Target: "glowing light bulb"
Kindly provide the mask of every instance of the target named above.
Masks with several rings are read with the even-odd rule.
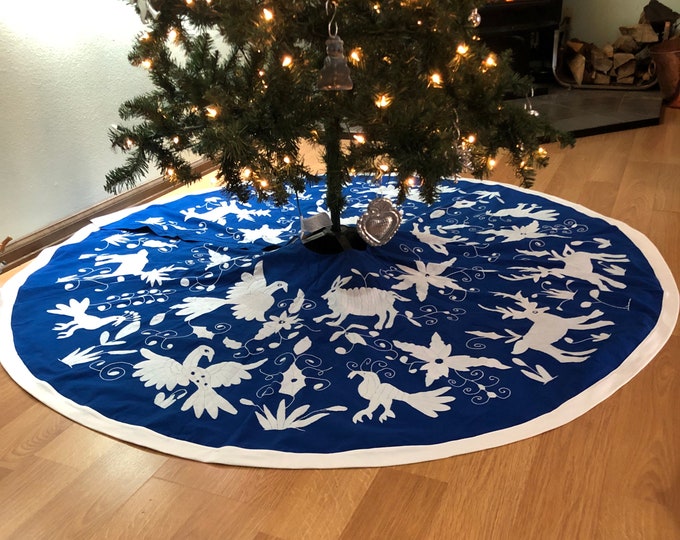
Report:
[[[492,68],[497,66],[497,61],[495,55],[491,54],[485,59],[484,64],[487,68]]]
[[[264,179],[261,179],[259,183],[262,188],[267,188],[269,185],[268,181]]]
[[[281,63],[283,67],[288,67],[292,65],[293,61],[293,59],[291,55],[284,55],[282,58]]]
[[[380,170],[384,173],[388,172],[389,170],[389,166],[386,164],[381,164],[379,167]]]
[[[361,49],[357,48],[351,51],[349,55],[349,59],[352,63],[356,65],[360,62],[362,57],[361,53],[362,53]]]
[[[495,159],[493,158],[489,158],[487,162],[489,169],[493,170],[495,167],[497,163]]]
[[[185,0],[186,5],[190,6],[194,4],[193,0]]]
[[[241,177],[243,180],[247,180],[252,175],[252,171],[248,166],[241,171]]]
[[[435,72],[430,75],[430,85],[433,86],[437,88],[441,87],[443,83],[443,79],[439,73]]]
[[[462,43],[458,45],[457,50],[456,50],[458,54],[462,56],[466,55],[469,51],[469,47],[466,43]]]
[[[359,144],[364,144],[366,141],[366,139],[364,135],[360,134],[354,134],[353,137],[355,141]]]
[[[391,104],[392,100],[392,99],[389,95],[385,94],[380,94],[382,95],[377,96],[375,101],[375,105],[379,108],[386,108]]]
[[[468,143],[473,144],[474,144],[476,140],[476,136],[473,134],[472,134],[468,136],[467,141]]]
[[[285,164],[289,165],[291,162],[291,161],[290,157],[286,156],[284,156],[283,160]]]
[[[151,60],[150,59],[146,59],[141,62],[141,66],[145,68],[146,69],[151,69],[151,68],[153,64]]]
[[[174,168],[170,167],[166,169],[166,176],[170,178],[172,178],[175,176],[175,172]]]
[[[206,106],[205,109],[206,115],[211,118],[216,118],[218,115],[218,110],[216,107],[212,106]]]
[[[416,185],[417,181],[415,177],[411,176],[407,178],[406,183],[410,186],[412,187]]]
[[[125,146],[128,148],[132,148],[134,146],[134,142],[129,138],[126,138],[125,142]]]
[[[175,144],[179,144],[180,140],[181,139],[177,136],[174,136],[172,139],[173,143]]]
[[[271,10],[267,8],[263,8],[262,13],[262,15],[265,21],[270,21],[274,18],[274,14]]]
[[[539,147],[537,151],[537,152],[539,156],[543,157],[547,156],[548,152],[542,147]]]
[[[146,41],[150,39],[151,37],[150,33],[146,31],[142,33],[139,38],[139,41]]]
[[[173,28],[168,33],[168,39],[173,42],[176,42],[179,36],[179,34],[177,30]]]

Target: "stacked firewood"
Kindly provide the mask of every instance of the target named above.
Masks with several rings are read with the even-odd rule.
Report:
[[[575,39],[566,42],[563,52],[563,62],[577,86],[586,85],[647,85],[654,81],[654,66],[651,60],[649,46],[659,41],[659,36],[650,24],[643,23],[620,28],[620,37],[612,44],[607,44],[601,47]]]

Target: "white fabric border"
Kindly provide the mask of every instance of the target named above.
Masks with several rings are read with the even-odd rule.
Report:
[[[588,216],[601,219],[619,228],[643,253],[652,267],[664,291],[660,315],[655,327],[618,368],[590,387],[550,412],[519,425],[469,438],[432,445],[373,448],[326,454],[318,453],[294,453],[266,450],[255,450],[229,446],[212,448],[164,436],[146,428],[123,423],[107,418],[91,408],[80,405],[61,395],[50,385],[34,377],[21,360],[15,348],[11,325],[12,310],[19,290],[31,274],[48,264],[54,253],[60,246],[80,242],[103,225],[110,223],[155,203],[135,207],[100,218],[76,233],[64,243],[46,249],[24,269],[11,278],[0,290],[0,340],[6,349],[0,361],[11,378],[34,397],[59,413],[79,424],[119,439],[168,454],[204,462],[244,466],[290,469],[317,469],[390,466],[434,460],[496,447],[526,439],[559,427],[579,417],[612,395],[642,370],[660,351],[673,333],[678,317],[680,298],[677,285],[667,264],[656,247],[645,235],[622,222],[602,215],[578,204],[572,203],[558,197],[510,185],[481,180],[470,180],[488,186],[500,186],[528,193],[572,208]]]

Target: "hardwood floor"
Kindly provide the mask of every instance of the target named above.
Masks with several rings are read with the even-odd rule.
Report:
[[[186,539],[414,539],[680,539],[680,329],[676,326],[673,336],[654,361],[613,396],[573,422],[542,435],[499,448],[421,464],[375,469],[329,470],[266,470],[204,464],[166,456],[114,440],[70,422],[29,396],[0,369],[0,539],[113,538]],[[573,201],[625,222],[643,232],[656,244],[676,277],[680,276],[680,109],[666,109],[660,126],[582,138],[572,150],[550,146],[552,164],[540,173],[535,189]],[[507,171],[498,170],[495,180],[508,176]],[[0,284],[10,276],[2,273]]]

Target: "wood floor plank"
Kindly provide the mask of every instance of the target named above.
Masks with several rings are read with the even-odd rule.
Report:
[[[621,220],[644,234],[648,232],[651,213],[654,209],[655,193],[658,188],[659,168],[658,164],[639,162],[629,162],[620,185],[615,204],[610,217]]]
[[[40,519],[40,511],[54,496],[58,492],[75,481],[79,473],[76,469],[42,459],[32,457],[23,461],[21,467],[4,476],[0,481],[0,538],[5,539],[15,538],[20,539],[29,537],[21,536],[19,530],[24,524],[33,522]],[[50,527],[54,528],[55,523],[50,523]]]
[[[171,459],[156,473],[155,477],[206,491],[245,503],[258,504],[265,504],[269,506],[276,506],[282,498],[286,496],[298,475],[297,471],[285,470],[238,467],[226,467],[210,464],[201,464],[187,460]]]
[[[47,444],[36,452],[37,456],[81,470],[88,468],[107,453],[122,443],[75,423],[69,423],[68,428],[55,437]],[[78,448],[78,452],[74,452],[74,448]]]
[[[0,429],[13,420],[24,411],[35,404],[35,399],[22,389],[8,376],[0,377]]]
[[[79,537],[95,537],[100,527],[144,485],[167,458],[123,443],[117,443],[117,446],[90,466],[75,476],[72,481],[60,489],[51,492],[51,498],[39,508],[31,520],[25,522],[14,533],[20,538],[32,538],[71,539]],[[55,529],[55,523],[60,526]]]
[[[191,489],[181,485],[154,478],[150,478],[114,513],[98,527],[98,533],[107,538],[133,539],[156,538],[172,538],[183,525],[190,519],[194,518],[204,507],[208,498],[216,498],[213,494]]]
[[[377,469],[351,469],[349,470],[318,470],[300,471],[284,497],[280,499],[278,505],[272,510],[263,526],[263,531],[279,537],[295,539],[326,540],[338,539],[352,517],[354,510],[362,500],[373,480],[378,473]]]
[[[270,509],[266,506],[243,503],[224,497],[211,495],[202,499],[201,505],[170,538],[174,540],[186,540],[190,539],[201,540],[253,540],[257,539],[266,540],[276,540],[280,538],[261,531],[261,524],[267,517]]]
[[[389,469],[382,469],[378,472],[339,538],[344,540],[388,538],[395,540],[406,539],[426,538],[433,516],[439,511],[447,486],[446,482],[400,471],[397,467]]]
[[[595,538],[596,525],[595,521],[598,513],[598,497],[591,498],[588,493],[601,493],[604,474],[601,463],[608,458],[612,448],[600,441],[601,434],[606,430],[608,415],[613,414],[614,404],[610,403],[608,408],[597,408],[564,426],[541,435],[537,440],[538,448],[532,462],[525,489],[521,494],[520,509],[511,528],[503,532],[508,533],[521,529],[526,538]],[[558,454],[560,458],[559,464],[554,459]]]
[[[524,490],[533,488],[533,481],[529,480],[534,456],[538,447],[537,439],[533,438],[512,445],[470,454],[462,455],[452,459],[410,465],[405,467],[406,471],[438,479],[447,478],[447,488],[437,512],[432,517],[426,538],[465,538],[472,529],[481,538],[502,538],[509,537],[506,533],[512,530],[512,525],[522,510],[519,506]]]
[[[27,457],[31,457],[37,452],[70,426],[71,422],[57,413],[34,401],[32,405],[26,409],[0,429],[0,466],[12,468],[19,466],[21,461]]]
[[[677,410],[677,389],[680,385],[680,337],[672,337],[668,345],[650,365],[616,395],[622,410],[630,411],[638,408],[655,418],[654,422],[643,421],[638,415],[627,415],[619,417],[609,430],[616,447],[604,464],[605,474],[603,492],[615,494],[621,505],[631,511],[633,501],[638,501],[639,507],[632,513],[638,517],[635,521],[621,512],[616,517],[622,520],[630,537],[643,537],[652,530],[669,532],[680,526],[680,492],[677,485],[680,480],[680,424],[676,416],[667,414],[674,406]],[[604,516],[610,518],[615,509],[607,507]],[[609,530],[617,525],[609,520],[604,530]],[[670,535],[666,538],[675,538],[680,536]]]

